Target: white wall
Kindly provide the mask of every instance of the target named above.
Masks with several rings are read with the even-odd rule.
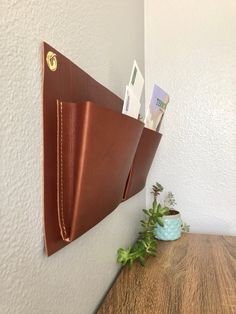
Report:
[[[0,97],[1,101],[1,116],[0,120],[1,136],[1,195],[0,228],[1,232],[0,247],[0,313],[29,314],[33,313],[78,314],[92,313],[114,278],[119,268],[116,262],[116,251],[119,247],[129,245],[136,236],[138,220],[145,202],[144,192],[124,203],[106,219],[85,235],[48,259],[43,253],[42,198],[42,89],[41,41],[46,41],[68,57],[117,94],[122,97],[130,74],[133,58],[137,59],[142,69],[144,68],[143,15],[143,1],[88,0],[52,1],[13,1],[3,0],[0,5],[1,23],[0,35],[1,85]]]
[[[159,181],[166,187],[166,191],[171,190],[176,196],[179,208],[183,217],[191,226],[193,232],[228,234],[236,235],[236,65],[236,2],[232,0],[189,0],[175,1],[167,0],[163,1],[147,0],[145,4],[145,39],[146,89],[146,95],[149,95],[154,81],[169,92],[171,100],[161,130],[164,135],[148,180],[147,197],[150,204],[149,190],[153,182]]]

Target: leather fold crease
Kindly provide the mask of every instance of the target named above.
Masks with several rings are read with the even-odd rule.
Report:
[[[162,138],[162,134],[158,132],[151,130],[147,128],[144,128],[137,148],[129,175],[127,180],[126,187],[124,193],[124,200],[126,200],[134,195],[140,191],[145,187],[147,177],[150,169],[158,147]]]

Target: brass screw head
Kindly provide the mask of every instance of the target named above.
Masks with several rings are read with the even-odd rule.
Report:
[[[52,71],[56,71],[57,67],[57,61],[56,54],[51,51],[50,50],[47,54],[46,58],[47,64],[50,70]]]

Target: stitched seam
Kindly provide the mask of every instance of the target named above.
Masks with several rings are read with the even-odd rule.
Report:
[[[57,102],[57,171],[57,175],[58,203],[58,210],[59,222],[61,233],[62,239],[68,242],[69,242],[69,237],[68,237],[65,224],[64,213],[63,200],[64,202],[63,185],[63,106],[62,102]]]

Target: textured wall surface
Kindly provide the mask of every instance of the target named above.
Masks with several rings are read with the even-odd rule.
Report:
[[[94,1],[90,0],[68,1],[13,1],[3,0],[0,4],[0,30],[1,88],[0,92],[1,102],[0,128],[1,132],[1,180],[0,227],[1,231],[0,248],[0,313],[29,314],[35,313],[76,314],[92,313],[103,296],[119,269],[115,261],[117,248],[130,244],[136,236],[137,221],[139,220],[140,210],[144,205],[145,193],[143,192],[121,205],[106,219],[84,236],[49,258],[43,253],[42,197],[42,91],[41,41],[46,41],[60,51],[117,94],[123,97],[125,85],[129,78],[133,60],[137,58],[142,70],[144,66],[143,19],[143,1],[108,0]]]
[[[191,0],[173,1],[169,0],[163,1],[147,0],[145,4],[145,31],[146,93],[148,101],[153,82],[157,83],[169,92],[171,100],[162,127],[163,137],[148,180],[149,187],[157,180],[164,185],[166,189],[174,192],[183,217],[192,227],[192,231],[198,232],[236,235],[236,87],[236,2],[232,0],[205,0],[195,1]]]

